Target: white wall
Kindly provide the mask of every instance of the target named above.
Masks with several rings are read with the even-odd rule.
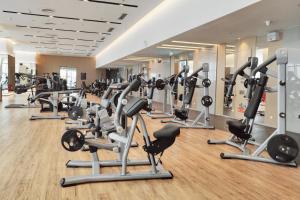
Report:
[[[0,38],[0,54],[14,55],[13,54],[13,42],[11,40],[3,38]]]
[[[18,51],[20,52],[15,52],[15,64],[16,72],[21,72],[19,71],[20,65],[22,62],[22,65],[27,67],[35,71],[36,69],[36,53],[32,52],[24,52]],[[35,75],[35,72],[34,73]]]
[[[159,63],[156,59],[149,62],[149,78],[155,77],[157,81],[158,77],[159,78],[161,79],[169,77],[171,74],[171,69],[170,60],[168,59],[164,59]],[[153,99],[154,101],[163,102],[164,98],[164,90],[159,91],[155,89],[154,92],[154,97]]]
[[[127,31],[101,51],[96,57],[96,66],[100,67],[138,51],[172,37],[212,21],[250,5],[259,1],[260,0],[221,0],[175,0],[165,0],[141,19]]]

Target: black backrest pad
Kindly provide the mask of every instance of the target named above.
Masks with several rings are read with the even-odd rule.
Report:
[[[248,105],[244,114],[245,117],[249,119],[253,119],[255,117],[259,106],[263,95],[265,90],[265,86],[267,85],[268,77],[266,76],[261,76],[261,77],[258,82],[254,91],[254,93],[250,100]]]
[[[125,114],[129,117],[131,117],[135,115],[143,109],[146,108],[148,103],[146,99],[135,97],[131,97],[130,99],[129,97],[128,103],[124,106],[123,110]]]
[[[197,78],[192,78],[189,80],[188,87],[188,91],[184,97],[183,102],[186,104],[191,104],[195,89],[197,81]]]

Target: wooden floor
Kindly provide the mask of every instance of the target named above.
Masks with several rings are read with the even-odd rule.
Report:
[[[219,153],[223,151],[228,152],[238,151],[236,149],[220,145],[209,146],[206,141],[210,138],[225,138],[227,133],[217,130],[182,130],[180,136],[172,147],[166,151],[162,159],[164,166],[174,174],[174,178],[166,180],[149,180],[85,184],[66,188],[61,188],[58,181],[64,176],[89,174],[91,169],[67,169],[65,165],[66,161],[73,159],[90,160],[89,153],[85,152],[77,152],[73,153],[65,151],[61,146],[60,139],[65,127],[64,120],[50,120],[30,121],[29,118],[32,113],[38,113],[40,109],[7,109],[3,107],[9,103],[24,103],[24,96],[3,97],[0,110],[0,200],[25,199],[31,200],[42,199],[56,200],[61,199],[104,199],[141,199],[145,200],[150,199],[245,199],[257,200],[268,199],[276,200],[300,199],[300,168],[290,168],[262,163],[251,162],[236,160],[220,160]],[[158,120],[150,120],[145,117],[148,129],[150,133],[162,127]],[[144,151],[135,148],[131,151],[130,156],[144,159]],[[99,151],[103,159],[116,156],[109,152]],[[118,171],[118,168],[106,168],[102,172]],[[136,136],[136,140],[142,144],[141,138]]]

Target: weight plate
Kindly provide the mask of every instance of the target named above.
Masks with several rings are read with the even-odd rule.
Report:
[[[273,158],[275,161],[283,163],[288,163],[296,159],[297,155],[298,155],[299,149],[297,142],[290,136],[283,134],[279,134],[281,135],[276,135],[272,137],[269,141],[267,145],[267,151],[271,158]]]
[[[165,84],[164,80],[160,79],[158,79],[157,81],[156,79],[155,85],[158,90],[163,90],[165,88]]]
[[[211,83],[210,79],[206,78],[207,79],[203,79],[202,84],[204,87],[208,87],[212,84]]]
[[[61,143],[64,149],[68,151],[72,152],[80,150],[83,146],[85,142],[84,137],[84,136],[79,130],[73,129],[69,129],[71,130],[67,130],[63,135],[61,139]]]
[[[212,105],[213,101],[213,100],[211,96],[205,95],[207,96],[203,96],[201,100],[202,105],[206,107],[208,107]]]
[[[77,120],[77,119],[82,117],[83,115],[83,109],[81,107],[77,106],[73,106],[69,109],[68,113],[68,117],[73,120]]]

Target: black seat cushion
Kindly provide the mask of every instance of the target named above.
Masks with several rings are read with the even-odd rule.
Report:
[[[174,125],[169,124],[165,126],[164,127],[157,131],[153,134],[155,138],[159,139],[163,139],[174,138],[180,134],[180,128]]]
[[[233,134],[239,138],[247,140],[251,137],[251,135],[247,133],[247,127],[248,129],[247,125],[242,122],[242,120],[235,120],[231,121],[227,121],[229,131]]]
[[[129,117],[131,117],[135,115],[141,111],[143,109],[147,109],[148,103],[149,102],[145,99],[136,97],[131,97],[128,101],[128,103],[124,106],[123,110],[125,114]]]
[[[182,120],[186,120],[188,118],[187,111],[186,110],[176,109],[175,108],[175,113],[174,113],[176,117]]]

